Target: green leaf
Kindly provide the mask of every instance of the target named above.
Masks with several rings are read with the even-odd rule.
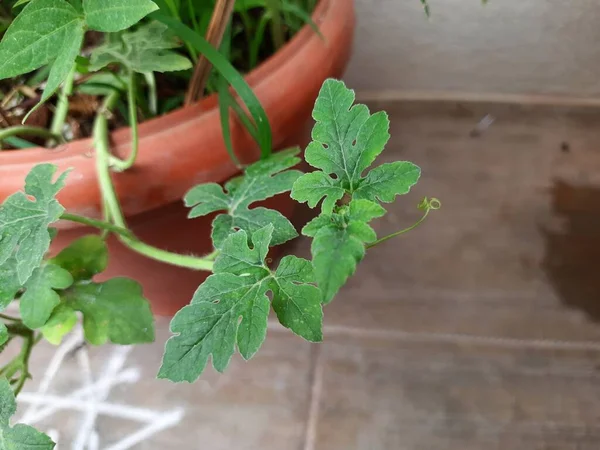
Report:
[[[322,207],[323,213],[330,214],[338,200],[346,193],[357,198],[389,202],[394,200],[395,196],[407,193],[411,186],[415,184],[420,174],[420,169],[412,163],[404,162],[381,165],[363,177],[363,173],[383,150],[389,138],[389,121],[385,112],[379,112],[371,115],[367,107],[361,104],[353,105],[355,97],[354,92],[346,87],[343,82],[328,78],[323,84],[313,110],[313,117],[316,122],[312,134],[312,141],[306,149],[305,158],[310,165],[321,170],[301,176],[295,183],[292,190],[292,198],[314,207],[325,197]]]
[[[78,282],[63,292],[62,298],[66,306],[82,313],[84,318],[83,325],[86,340],[95,345],[100,345],[108,341],[117,344],[132,344],[152,342],[154,338],[154,332],[153,317],[147,300],[143,297],[141,286],[135,281],[124,278],[115,278],[102,283],[88,282]]]
[[[246,231],[241,230],[227,237],[215,262],[214,272],[197,290],[190,305],[185,307],[176,314],[171,323],[171,331],[178,334],[168,340],[158,377],[177,381],[193,381],[201,375],[211,354],[214,368],[222,373],[228,365],[236,344],[242,357],[247,360],[253,356],[262,344],[266,335],[269,304],[268,291],[272,292],[273,306],[282,324],[301,336],[312,341],[321,341],[322,313],[320,290],[311,284],[314,280],[310,262],[290,256],[282,260],[276,272],[272,273],[266,265],[265,260],[274,230],[274,226],[270,224],[253,233],[250,247]]]
[[[52,450],[55,445],[49,437],[30,426],[20,424],[10,427],[9,421],[16,411],[16,402],[10,384],[6,378],[0,378],[0,450]]]
[[[65,39],[51,68],[46,85],[43,92],[41,99],[38,105],[43,103],[53,95],[63,82],[73,68],[76,59],[80,52],[85,30],[84,31],[83,22],[79,22],[68,29],[65,33]]]
[[[22,285],[27,281],[35,269],[40,266],[42,260],[50,245],[49,225],[59,219],[64,210],[55,197],[65,183],[66,172],[60,175],[55,183],[51,182],[56,170],[56,166],[49,164],[41,164],[34,167],[26,177],[25,192],[18,192],[8,197],[0,207],[0,272],[4,270],[11,270],[7,265],[13,265],[18,282]]]
[[[410,162],[400,161],[391,163],[387,163],[377,167],[369,172],[367,176],[361,181],[358,188],[354,193],[354,198],[371,200],[374,201],[390,202],[394,201],[396,195],[402,195],[408,193],[411,187],[416,184],[420,176],[420,168]]]
[[[158,22],[154,22],[141,26],[135,31],[122,33],[117,36],[109,36],[105,43],[93,50],[89,70],[96,71],[112,63],[119,63],[130,70],[140,73],[176,71],[186,70],[192,67],[191,62],[185,57],[171,50],[180,46],[175,37],[168,29],[168,27]]]
[[[18,16],[11,24],[0,43],[0,79],[8,78],[30,72],[51,62],[62,52],[63,56],[68,52],[64,49],[72,44],[65,44],[74,38],[78,30],[82,30],[83,20],[79,13],[66,0],[34,0],[27,4]],[[55,70],[54,80],[60,78],[60,69]],[[60,67],[65,61],[62,56],[58,62]],[[73,59],[68,68],[72,67]]]
[[[217,216],[213,222],[213,231],[212,236],[215,247],[220,248],[224,240],[232,233],[239,229],[244,230],[250,235],[269,224],[274,226],[274,234],[270,245],[279,245],[297,236],[297,232],[287,218],[277,211],[260,207],[249,209],[251,204],[290,190],[294,182],[302,173],[296,170],[285,170],[296,165],[300,161],[296,156],[298,151],[294,149],[275,154],[269,159],[260,161],[248,167],[244,176],[229,181],[225,186],[225,192],[217,183],[211,183],[199,185],[191,189],[186,195],[184,199],[186,206],[192,207],[188,217],[194,218],[218,211],[227,211]]]
[[[54,345],[59,345],[61,342],[63,337],[70,332],[77,322],[77,316],[74,310],[64,304],[61,304],[55,308],[51,316],[44,326],[41,329],[42,334],[47,341]]]
[[[150,13],[158,9],[158,6],[150,0],[83,0],[83,8],[87,24],[91,29],[104,32],[117,32],[133,26]]]
[[[105,270],[108,263],[108,249],[104,240],[99,235],[88,235],[74,241],[66,248],[50,261],[68,271],[75,281],[88,280]]]
[[[307,224],[301,232],[305,235],[314,237],[311,247],[316,278],[319,287],[323,294],[323,303],[329,303],[351,275],[355,272],[357,264],[362,260],[365,254],[365,244],[376,241],[376,233],[368,224],[372,219],[385,215],[385,210],[379,204],[363,199],[351,201],[349,206],[341,209],[339,213],[328,214],[322,214]]]
[[[323,212],[331,213],[337,201],[341,199],[345,192],[343,188],[338,185],[337,181],[320,171],[316,171],[304,175],[296,181],[293,187],[292,197],[297,200],[302,202],[306,201],[309,207],[314,208],[324,196],[325,198],[322,206]]]
[[[4,323],[0,322],[0,346],[1,346],[8,341],[8,331]],[[1,347],[0,350],[2,350]]]
[[[15,257],[10,257],[4,264],[0,265],[0,311],[4,310],[14,299],[17,292],[21,289],[22,285],[19,281],[16,272],[17,263]]]
[[[60,297],[55,289],[65,289],[73,284],[73,278],[69,272],[59,266],[52,264],[45,264],[35,270],[25,285],[26,289],[20,300],[20,310],[22,319],[25,325],[33,330],[44,326],[50,317],[54,308],[60,303]]]
[[[292,255],[288,255],[282,259],[269,286],[273,292],[273,308],[281,324],[290,329],[296,334],[312,342],[320,342],[322,338],[322,328],[323,312],[321,304],[321,293],[318,288],[308,283],[313,283],[315,279],[313,267],[310,262]]]

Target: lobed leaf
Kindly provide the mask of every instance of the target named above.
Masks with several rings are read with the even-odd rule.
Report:
[[[34,449],[39,450],[51,450],[56,446],[49,437],[30,426],[22,424],[18,424],[12,427],[10,426],[9,421],[16,411],[16,403],[13,392],[7,379],[0,376],[0,450]]]
[[[34,167],[26,177],[25,192],[18,192],[8,197],[0,207],[0,273],[6,274],[13,270],[20,285],[24,285],[36,268],[40,266],[43,258],[49,247],[51,239],[48,229],[49,225],[59,219],[64,210],[55,197],[64,185],[66,172],[60,175],[55,183],[51,181],[56,171],[56,166],[49,164],[41,164]]]
[[[73,279],[70,273],[64,269],[54,264],[49,263],[37,268],[25,285],[25,291],[20,300],[20,311],[23,322],[26,326],[32,329],[36,329],[44,326],[50,317],[54,309],[60,302],[60,296],[56,289],[62,290],[67,288],[73,284]]]
[[[55,257],[49,261],[50,265],[59,266],[74,282],[71,286],[60,292],[61,302],[54,310],[42,329],[42,333],[53,343],[57,343],[72,327],[74,323],[75,311],[80,311],[83,315],[83,323],[85,338],[92,344],[99,345],[108,341],[118,344],[130,344],[151,342],[154,338],[153,319],[148,302],[143,296],[141,286],[135,281],[124,278],[116,278],[100,283],[93,282],[91,278],[105,270],[108,260],[108,252],[105,241],[98,236],[91,235],[83,237],[73,242]]]
[[[117,344],[135,344],[153,342],[154,336],[153,317],[148,302],[143,296],[141,286],[136,281],[125,278],[115,278],[101,283],[89,282],[78,282],[64,292],[62,299],[67,306],[76,311],[80,311],[83,315],[84,334],[87,341],[95,345],[100,345],[108,341]]]
[[[87,24],[91,29],[104,32],[115,32],[124,30],[134,25],[150,13],[158,9],[158,6],[150,0],[83,0],[83,8]]]
[[[132,71],[140,73],[177,71],[189,69],[192,65],[189,59],[171,50],[180,46],[175,37],[168,29],[166,25],[154,21],[139,27],[136,31],[124,32],[118,35],[109,35],[105,43],[93,50],[89,70],[96,71],[112,63],[118,63]]]
[[[191,207],[188,218],[195,218],[219,211],[226,211],[214,218],[212,237],[215,248],[220,248],[226,238],[237,230],[245,230],[249,236],[270,223],[275,227],[270,245],[279,245],[297,236],[297,232],[287,218],[277,211],[261,207],[249,209],[251,204],[290,190],[293,184],[302,173],[296,170],[287,170],[297,164],[300,160],[296,156],[299,150],[294,149],[280,152],[265,160],[260,161],[247,167],[245,175],[232,180],[225,184],[225,192],[219,184],[209,183],[196,186],[189,191],[184,198],[186,206]]]
[[[339,213],[322,214],[307,224],[302,230],[303,234],[314,238],[311,247],[316,278],[323,295],[323,303],[329,303],[351,275],[355,272],[357,264],[362,260],[365,254],[365,244],[376,240],[376,232],[367,224],[372,220],[383,215],[385,211],[379,204],[363,199],[351,201],[348,207],[343,208]]]
[[[261,346],[266,335],[269,304],[268,291],[272,293],[274,308],[283,325],[310,341],[321,341],[322,313],[320,290],[311,284],[314,280],[310,262],[290,256],[283,259],[274,274],[266,266],[265,259],[275,228],[270,224],[254,232],[249,246],[246,231],[241,230],[227,237],[223,243],[221,252],[214,264],[214,272],[197,290],[190,305],[185,307],[176,314],[171,323],[171,331],[177,334],[168,340],[158,377],[177,381],[194,381],[203,371],[210,356],[215,369],[221,372],[227,367],[236,346],[244,359],[250,359]]]
[[[316,122],[312,132],[312,141],[306,149],[305,158],[310,165],[321,170],[301,176],[294,184],[291,197],[314,208],[324,198],[322,209],[325,214],[332,213],[336,203],[345,193],[355,198],[362,198],[387,202],[393,201],[396,195],[405,194],[418,179],[421,170],[412,163],[404,162],[381,165],[363,177],[363,173],[383,150],[389,138],[389,121],[385,112],[379,112],[371,115],[367,107],[361,104],[353,105],[355,97],[354,92],[346,87],[343,82],[331,79],[325,81],[321,89],[313,110],[313,117]]]

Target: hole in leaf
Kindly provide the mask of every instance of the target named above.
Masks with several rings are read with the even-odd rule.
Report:
[[[352,142],[352,146],[356,146],[357,141],[355,138]]]

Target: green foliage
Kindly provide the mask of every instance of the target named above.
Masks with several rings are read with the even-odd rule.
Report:
[[[236,344],[240,353],[245,360],[251,358],[261,346],[266,336],[269,300],[266,294],[270,290],[273,298],[272,304],[283,325],[310,341],[321,341],[322,314],[320,291],[311,283],[315,280],[310,262],[291,256],[284,258],[275,272],[271,272],[265,261],[274,230],[273,225],[268,225],[252,233],[252,247],[248,246],[248,236],[243,229],[228,236],[215,263],[214,272],[196,292],[190,305],[178,312],[171,323],[171,330],[178,334],[167,341],[162,367],[159,372],[159,377],[177,381],[193,381],[202,373],[211,354],[215,370],[222,371],[228,366]]]
[[[24,450],[28,449],[45,450],[51,450],[56,446],[49,437],[30,426],[19,424],[11,427],[9,421],[16,411],[16,402],[11,388],[8,381],[4,378],[0,377],[0,450]]]
[[[306,202],[313,208],[322,200],[322,213],[302,230],[304,234],[313,238],[311,249],[317,282],[323,293],[323,302],[330,302],[349,277],[355,272],[357,263],[363,259],[367,244],[375,242],[378,236],[368,224],[372,220],[383,215],[386,211],[376,202],[392,202],[397,195],[406,194],[417,181],[420,175],[420,169],[412,163],[403,161],[383,164],[364,174],[383,150],[389,138],[389,121],[384,111],[371,115],[366,105],[354,104],[354,92],[346,87],[342,81],[326,80],[322,87],[314,107],[313,116],[316,122],[312,134],[312,141],[307,148],[305,156],[308,163],[319,170],[302,176],[294,183],[291,196],[301,202]]]
[[[25,191],[13,194],[0,206],[0,312],[15,298],[20,301],[20,317],[0,316],[0,346],[17,335],[24,343],[20,354],[0,370],[18,393],[29,375],[27,363],[32,348],[41,336],[57,345],[82,316],[85,339],[92,344],[132,344],[150,342],[154,339],[153,315],[138,283],[122,277],[100,282],[94,279],[108,267],[107,236],[113,232],[127,247],[151,258],[189,268],[213,271],[196,291],[190,304],[177,313],[170,324],[174,335],[168,340],[158,376],[175,381],[195,381],[211,359],[214,369],[225,371],[236,349],[246,361],[254,356],[265,341],[271,307],[282,325],[311,343],[323,340],[323,305],[329,303],[356,269],[368,249],[419,225],[430,211],[440,207],[438,200],[425,198],[418,206],[424,213],[423,218],[410,227],[380,238],[370,224],[387,212],[380,203],[393,201],[397,195],[406,194],[419,178],[420,168],[403,160],[370,168],[389,139],[386,113],[371,114],[364,104],[352,106],[355,94],[342,83],[328,79],[323,86],[313,112],[316,123],[305,158],[317,171],[304,175],[294,168],[300,162],[297,149],[285,150],[246,167],[243,175],[226,182],[224,188],[213,182],[193,187],[184,198],[191,219],[214,213],[212,237],[215,251],[204,257],[176,254],[144,244],[127,228],[112,181],[106,116],[100,114],[94,128],[99,182],[108,220],[99,220],[67,214],[56,198],[65,181],[65,172],[55,179],[56,167],[46,163],[35,167],[27,177]],[[158,71],[167,62],[176,43],[165,27],[153,21],[132,32],[114,33],[92,56],[90,65],[80,59],[78,65],[95,70],[115,62],[131,73]],[[270,268],[269,249],[297,237],[296,229],[282,213],[255,204],[291,190],[291,197],[315,207],[322,202],[320,214],[305,226],[301,233],[311,238],[312,262],[290,255],[284,256],[275,268]],[[24,448],[25,442],[39,449],[51,444],[44,436],[27,427],[8,428],[8,419],[15,410],[9,383],[0,384],[0,388],[0,448]],[[56,229],[48,228],[60,218],[103,229],[101,234],[79,238],[53,258],[46,257]],[[123,89],[118,74],[93,74],[89,87],[108,97],[105,106],[110,109]],[[5,446],[9,438],[22,446]]]
[[[274,230],[271,245],[279,245],[297,236],[297,232],[287,218],[277,211],[261,207],[249,209],[251,204],[290,190],[294,182],[302,173],[296,170],[286,170],[300,163],[300,159],[296,157],[298,152],[295,148],[279,153],[267,160],[260,161],[248,167],[244,176],[233,179],[225,184],[225,192],[217,183],[209,183],[196,186],[187,193],[184,199],[186,206],[192,207],[188,217],[194,218],[218,211],[226,211],[214,218],[212,236],[215,247],[220,248],[226,237],[237,229],[245,230],[249,235],[269,224],[274,225]]]
[[[192,65],[189,59],[171,50],[181,46],[166,26],[154,21],[140,27],[136,30],[121,33],[117,35],[107,35],[107,41],[92,52],[89,70],[97,71],[112,63],[119,63],[127,69],[138,73],[176,71],[190,69]]]
[[[60,294],[55,290],[61,290],[70,287],[73,283],[73,279],[70,273],[66,270],[56,265],[49,263],[41,266],[35,270],[30,278],[25,285],[25,291],[20,300],[20,310],[23,323],[30,328],[35,329],[44,326],[50,317],[54,309],[60,302]]]
[[[83,0],[83,7],[87,23],[90,28],[98,31],[107,32],[117,32],[128,28],[134,25],[147,15],[158,9],[158,6],[150,0]]]
[[[105,270],[108,259],[108,254],[105,242],[99,236],[87,236],[74,242],[52,260],[54,264],[59,264],[70,273],[75,282],[61,293],[62,311],[53,317],[52,327],[61,326],[66,322],[65,328],[72,322],[72,311],[80,311],[83,315],[84,332],[86,340],[95,345],[103,344],[108,340],[117,344],[131,344],[152,342],[154,338],[153,318],[147,300],[143,297],[141,286],[135,281],[124,278],[116,278],[100,283],[90,281],[93,276]]]
[[[83,27],[84,23],[83,17],[66,0],[32,0],[23,10],[11,24],[0,43],[0,79],[12,77],[32,71],[54,61],[60,53],[66,51],[64,48]],[[69,70],[72,65],[72,61],[68,65]]]
[[[59,345],[66,334],[68,334],[77,323],[77,316],[74,310],[65,304],[59,304],[53,311],[51,316],[46,323],[40,330],[47,341],[54,345]]]
[[[47,64],[52,64],[40,103],[50,98],[66,78],[73,67],[75,59],[79,53],[83,39],[85,24],[84,19],[72,5],[63,0],[32,0],[11,24],[0,43],[0,79],[12,77],[37,69]]]
[[[115,278],[102,283],[86,282],[78,282],[64,292],[63,297],[65,304],[73,310],[83,312],[83,320],[84,334],[87,341],[95,345],[100,345],[109,341],[116,344],[136,344],[153,342],[154,336],[153,317],[148,302],[143,296],[141,286],[135,281],[124,278]]]
[[[324,197],[322,208],[324,213],[331,213],[337,201],[341,199],[345,193],[354,197],[388,202],[393,201],[396,195],[406,194],[412,185],[416,184],[421,170],[410,162],[395,162],[381,165],[363,177],[363,173],[383,150],[389,138],[389,121],[385,112],[380,112],[370,115],[368,108],[364,105],[358,104],[353,106],[355,96],[353,91],[347,88],[343,82],[329,79],[323,84],[313,110],[313,117],[316,122],[312,134],[312,141],[306,149],[305,159],[310,165],[321,170],[303,176],[295,183],[292,192],[292,197],[301,202],[306,202],[313,208]]]
[[[66,173],[61,174],[55,183],[52,179],[56,171],[56,167],[50,164],[40,164],[32,169],[26,179],[25,192],[18,192],[8,197],[0,207],[0,274],[13,269],[19,283],[23,285],[40,265],[44,256],[48,250],[50,243],[49,225],[57,221],[60,217],[64,210],[55,197],[63,186],[65,181]]]

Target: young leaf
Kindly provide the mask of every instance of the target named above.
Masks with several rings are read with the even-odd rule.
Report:
[[[353,105],[355,97],[353,91],[347,88],[343,82],[329,79],[323,84],[313,110],[313,117],[316,122],[312,134],[313,141],[307,147],[305,156],[308,163],[321,171],[303,175],[294,184],[291,197],[301,202],[307,202],[312,208],[324,198],[322,209],[324,213],[331,214],[336,202],[346,193],[357,198],[390,202],[398,195],[405,194],[418,179],[421,170],[410,162],[402,162],[380,165],[363,178],[363,173],[382,151],[389,138],[389,122],[385,112],[380,112],[370,115],[368,108],[362,104]]]
[[[287,218],[277,211],[261,207],[249,209],[250,204],[290,190],[294,182],[302,173],[296,170],[285,170],[296,165],[300,161],[295,155],[299,152],[295,149],[277,153],[268,159],[260,161],[248,167],[244,176],[229,181],[225,186],[225,192],[217,183],[209,183],[196,186],[187,193],[184,199],[186,206],[192,207],[188,217],[194,218],[206,215],[213,212],[225,210],[226,212],[217,216],[213,222],[213,231],[212,236],[215,247],[219,249],[226,237],[238,229],[245,230],[250,235],[268,224],[273,224],[274,230],[271,245],[279,245],[297,236],[297,232]]]
[[[59,219],[64,210],[55,197],[65,183],[66,172],[60,175],[55,183],[51,182],[57,166],[49,164],[41,164],[34,167],[26,177],[25,192],[18,192],[8,197],[0,207],[0,270],[11,270],[6,266],[14,264],[14,269],[18,281],[22,286],[27,281],[35,269],[40,266],[43,257],[48,250],[50,243],[50,237],[48,226]]]
[[[148,302],[143,296],[141,286],[135,281],[124,278],[115,278],[102,283],[88,282],[78,282],[63,292],[62,299],[66,306],[82,313],[84,317],[83,326],[86,340],[95,345],[102,345],[108,340],[116,344],[134,344],[152,342],[154,337],[153,317]]]
[[[91,29],[104,32],[115,32],[123,30],[134,25],[151,12],[157,10],[158,6],[150,0],[83,0],[83,8],[87,24]]]
[[[241,230],[227,237],[214,266],[214,272],[197,290],[190,305],[179,311],[171,322],[171,331],[178,334],[170,338],[166,346],[162,364],[158,377],[178,381],[194,381],[203,371],[210,355],[215,369],[222,372],[228,366],[236,344],[243,358],[248,359],[254,355],[265,340],[269,310],[268,290],[272,292],[274,308],[283,325],[310,341],[321,341],[322,313],[320,292],[317,287],[306,283],[313,283],[312,270],[308,261],[293,257],[284,258],[276,272],[272,273],[266,265],[265,258],[272,238],[274,227],[270,224],[252,234],[252,248],[248,244],[248,237],[245,231]]]
[[[356,270],[356,265],[363,259],[365,252],[365,244],[376,240],[376,233],[367,223],[372,220],[383,215],[385,211],[381,206],[370,201],[362,200],[352,200],[349,206],[336,213],[329,215],[323,214],[314,219],[305,226],[301,232],[305,235],[314,237],[311,247],[316,278],[323,295],[323,303],[329,303],[346,281]]]
[[[49,261],[54,264],[59,266],[68,271],[75,281],[90,280],[94,276],[104,271],[108,262],[108,249],[104,240],[99,235],[88,235],[73,241],[68,247],[64,249],[55,257]]]
[[[166,26],[158,22],[152,22],[140,27],[135,31],[123,33],[117,36],[109,36],[104,44],[93,50],[89,70],[96,71],[112,63],[119,63],[130,70],[140,73],[176,71],[189,69],[192,65],[189,59],[170,50],[181,46]]]
[[[52,450],[55,445],[49,437],[27,425],[21,424],[10,427],[9,421],[16,411],[16,404],[13,392],[7,379],[0,376],[0,450],[14,450],[21,449]]]
[[[45,264],[35,270],[25,285],[25,291],[20,300],[20,310],[22,319],[25,325],[32,329],[36,329],[44,326],[50,317],[54,308],[60,303],[60,296],[54,289],[65,289],[72,285],[73,279],[70,273],[64,269],[54,264]]]
[[[61,304],[53,311],[51,316],[44,326],[40,330],[47,341],[54,345],[59,345],[66,334],[70,332],[77,322],[77,316],[74,310],[64,304]]]
[[[63,44],[72,40],[78,34],[77,30],[83,30],[83,19],[76,9],[64,0],[31,0],[25,7],[9,27],[0,43],[0,79],[9,78],[32,71],[47,64],[56,59],[60,52],[66,52],[63,48]],[[70,70],[75,58],[65,65],[65,58],[61,57],[57,61],[59,66],[66,65]],[[60,78],[60,70],[56,68],[54,79]]]

